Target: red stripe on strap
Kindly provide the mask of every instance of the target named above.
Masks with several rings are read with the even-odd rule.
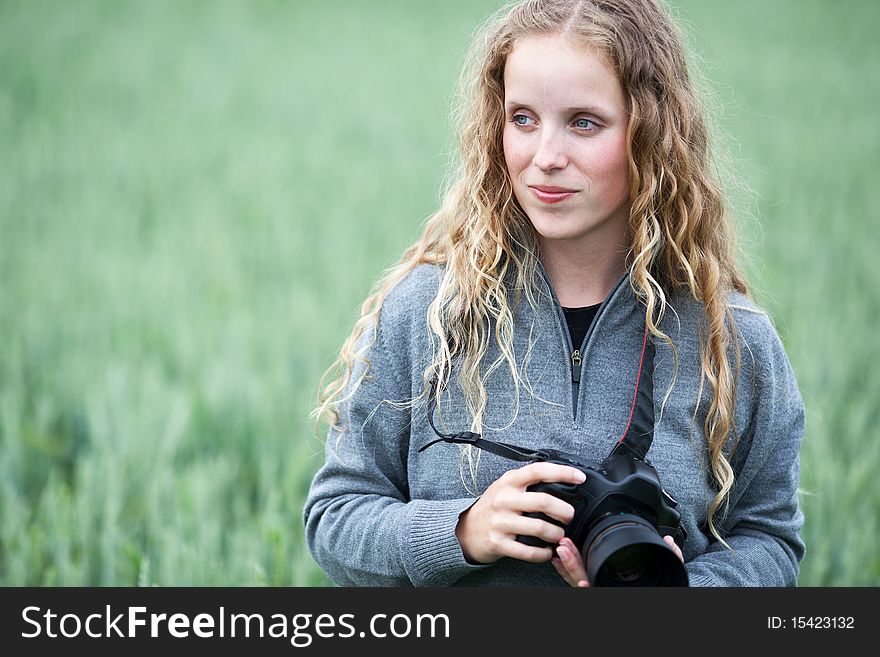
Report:
[[[621,437],[616,444],[615,447],[621,443],[625,438],[630,428],[636,406],[644,358],[646,349],[648,334],[648,328],[646,324],[643,342],[643,346],[639,364],[637,379],[635,389],[630,415],[626,428]]]

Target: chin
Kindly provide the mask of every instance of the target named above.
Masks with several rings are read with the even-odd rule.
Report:
[[[526,210],[534,230],[539,238],[547,240],[560,241],[581,240],[589,236],[602,241],[611,240],[615,242],[620,238],[619,234],[625,234],[627,222],[626,214],[618,214],[619,210],[611,209],[601,212],[581,208],[574,210],[558,212],[549,212],[543,208],[531,208]]]
[[[532,225],[536,233],[540,238],[548,240],[567,240],[574,239],[582,235],[585,227],[580,225],[576,226],[562,218],[546,217],[538,217],[537,220],[531,219]]]
[[[546,230],[541,230],[536,227],[535,231],[539,239],[550,241],[566,241],[575,239],[580,235],[577,233],[572,231]]]

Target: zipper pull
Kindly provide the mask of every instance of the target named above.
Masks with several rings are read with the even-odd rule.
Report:
[[[578,383],[580,378],[581,357],[579,350],[576,349],[571,355],[572,371],[572,378],[573,382]]]

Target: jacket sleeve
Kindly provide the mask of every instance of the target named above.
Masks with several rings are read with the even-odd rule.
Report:
[[[706,551],[686,564],[692,586],[796,586],[799,568],[805,549],[800,533],[804,519],[798,503],[797,492],[799,481],[799,453],[804,431],[804,407],[793,372],[778,336],[765,316],[761,317],[761,335],[743,345],[745,384],[753,390],[750,419],[731,461],[737,474],[722,528],[722,535],[733,551],[718,542],[712,543]]]
[[[345,401],[340,408],[340,428],[330,429],[325,446],[325,462],[313,479],[304,508],[306,540],[313,557],[328,576],[339,585],[374,586],[441,586],[453,584],[467,573],[484,566],[471,565],[465,559],[455,533],[459,515],[476,501],[472,498],[450,499],[411,499],[407,476],[410,412],[402,403],[412,397],[410,346],[405,335],[408,318],[400,314],[407,311],[406,299],[396,294],[397,304],[386,314],[384,305],[377,328],[365,334],[363,345],[372,342],[366,354],[370,364],[368,375]],[[364,365],[355,367],[352,382],[362,376]]]

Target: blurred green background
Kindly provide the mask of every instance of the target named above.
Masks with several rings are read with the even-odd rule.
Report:
[[[0,585],[326,585],[304,545],[300,510],[311,476],[323,459],[308,419],[319,376],[332,360],[374,278],[416,238],[421,222],[436,208],[456,129],[446,119],[460,63],[472,30],[500,2],[485,0],[404,1],[88,1],[4,0],[0,10]],[[806,555],[800,585],[880,585],[880,378],[876,364],[880,274],[880,127],[876,116],[880,100],[880,3],[830,0],[677,0],[675,4],[718,107],[717,119],[735,163],[733,185],[743,181],[755,194],[734,193],[755,294],[777,323],[807,402],[808,428],[801,458]]]

